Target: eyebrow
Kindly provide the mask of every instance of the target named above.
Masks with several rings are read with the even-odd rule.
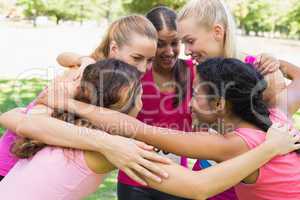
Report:
[[[185,36],[180,39],[183,40],[187,40],[188,37],[190,37],[190,35],[185,35]]]
[[[141,57],[145,57],[144,56],[138,53],[134,53],[133,56]]]

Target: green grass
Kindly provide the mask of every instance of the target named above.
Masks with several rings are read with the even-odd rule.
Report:
[[[24,107],[36,97],[38,93],[42,90],[47,83],[47,81],[43,80],[33,79],[28,80],[0,80],[0,111],[1,113],[16,107]],[[117,172],[115,170],[107,177],[105,181],[94,194],[86,198],[86,200],[117,200],[116,193],[116,176]],[[300,111],[294,115],[295,123],[296,121],[296,125],[300,130]],[[0,134],[1,136],[5,128],[0,127]]]

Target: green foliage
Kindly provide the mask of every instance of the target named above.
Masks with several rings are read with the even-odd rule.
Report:
[[[79,3],[79,1],[75,2],[77,1],[61,0],[48,0],[47,3],[47,7],[46,12],[48,16],[53,16],[56,18],[56,22],[58,25],[60,21],[63,20],[76,20],[82,8],[81,7],[78,3]]]
[[[45,14],[46,8],[46,2],[42,0],[17,0],[17,5],[18,5],[22,6],[24,10],[23,12],[25,16],[33,20],[34,26],[36,26],[36,19],[37,17],[42,15]]]
[[[126,0],[122,2],[125,9],[126,10],[131,13],[139,13],[144,14],[152,8],[156,6],[162,5],[167,6],[176,10],[177,10],[183,6],[187,1],[188,0],[175,0],[177,1],[171,0]]]
[[[289,30],[291,35],[296,35],[299,39],[300,37],[300,2],[298,1],[290,11],[287,16],[285,21],[285,25],[287,26]]]
[[[269,17],[272,16],[272,11],[270,3],[266,1],[251,0],[247,0],[245,1],[241,1],[236,7],[234,11],[234,14],[237,19],[238,25],[245,31],[247,35],[249,35],[250,31],[254,31],[257,36],[259,32],[268,32],[272,30],[272,18]]]
[[[165,5],[178,11],[188,0],[17,0],[17,5],[23,7],[25,16],[33,20],[35,25],[35,20],[38,16],[45,15],[55,18],[57,24],[62,20],[84,21],[92,19],[98,21],[104,18],[110,21],[122,15],[136,13],[144,14],[152,8],[159,5]],[[227,4],[231,7],[236,20],[239,27],[248,35],[253,32],[257,35],[266,32],[278,32],[282,35],[288,37],[300,37],[300,0],[295,0],[225,0]],[[0,0],[0,11],[3,6]]]

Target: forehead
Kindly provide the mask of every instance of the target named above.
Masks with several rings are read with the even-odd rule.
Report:
[[[196,20],[190,17],[187,18],[182,20],[178,23],[178,34],[180,38],[187,37],[185,36],[199,34],[199,25],[196,21]]]
[[[155,55],[156,49],[156,45],[157,41],[153,39],[149,38],[145,36],[135,35],[134,34],[132,38],[128,43],[128,44],[123,47],[125,47],[127,52],[130,53],[135,53],[140,54],[146,57],[153,57],[151,56]]]
[[[178,38],[178,32],[175,30],[169,30],[165,28],[160,31],[158,33],[159,40],[173,40]]]

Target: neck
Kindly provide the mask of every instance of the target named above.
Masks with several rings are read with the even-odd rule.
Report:
[[[218,132],[222,134],[225,134],[233,131],[238,128],[256,128],[255,126],[245,121],[239,117],[232,115],[228,116],[226,116],[222,118],[220,117],[214,125],[212,125],[212,128]]]
[[[153,65],[153,71],[157,74],[163,77],[164,77],[169,80],[173,79],[173,75],[172,68],[167,68],[169,69],[163,68],[158,66],[158,64],[154,62]]]

